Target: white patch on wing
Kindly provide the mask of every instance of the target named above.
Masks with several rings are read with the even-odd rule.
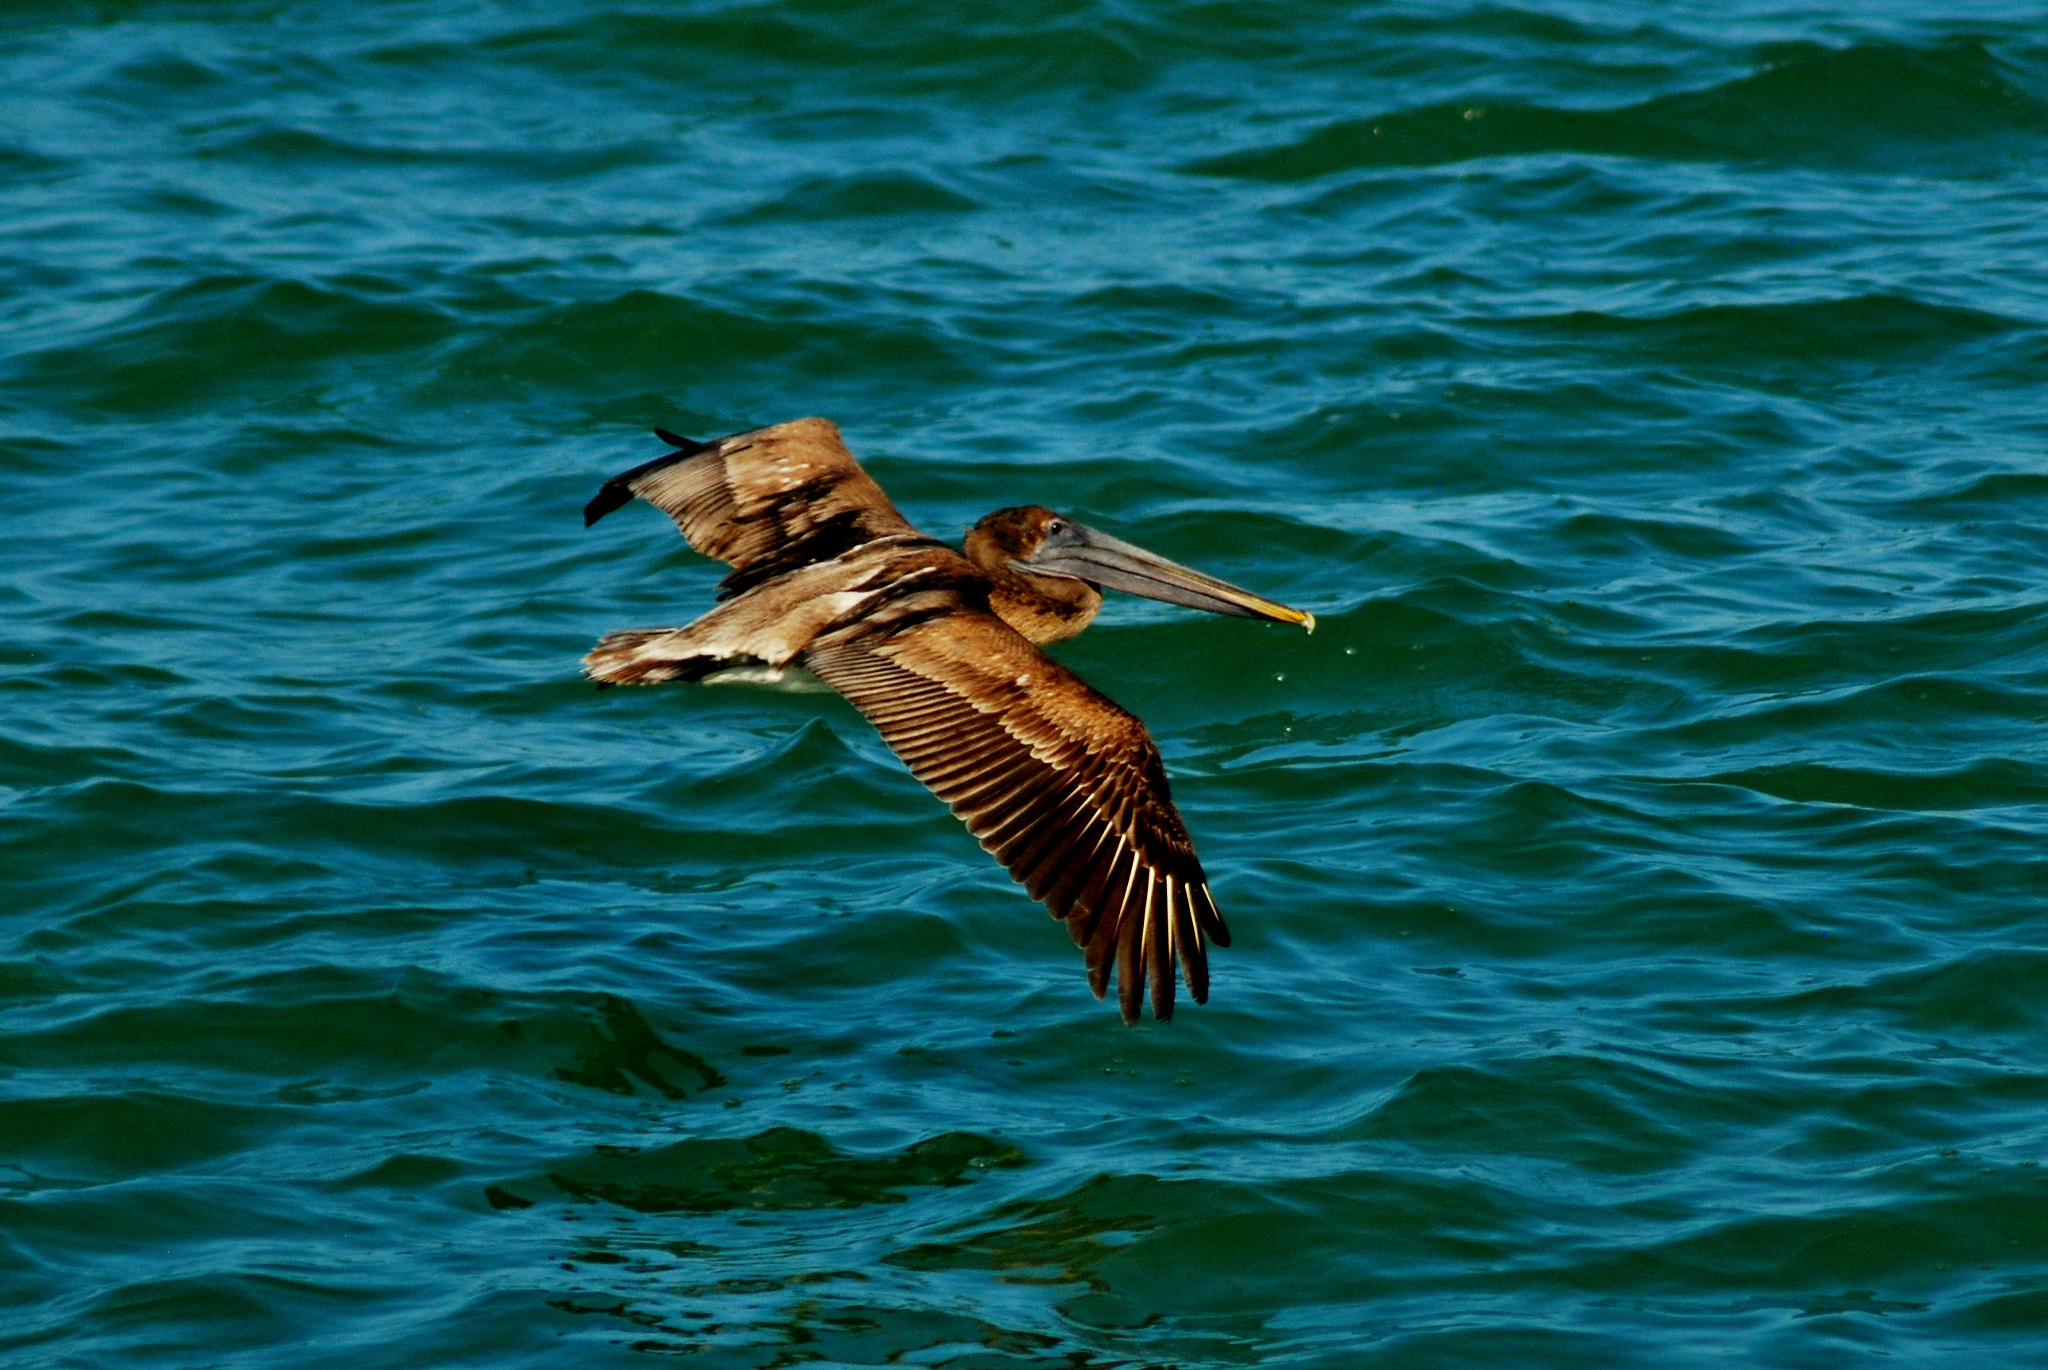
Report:
[[[719,670],[703,678],[699,683],[707,685],[733,685],[772,689],[778,692],[803,694],[832,693],[832,689],[810,671],[798,666],[776,667],[759,664],[743,664]]]

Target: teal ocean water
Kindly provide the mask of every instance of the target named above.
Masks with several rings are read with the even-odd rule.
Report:
[[[46,3],[0,15],[0,652],[0,1360],[17,1367],[840,1366],[1982,1366],[2048,1358],[2048,12],[2016,5],[1031,1],[982,11],[871,3]],[[601,631],[692,618],[721,574],[643,506],[584,531],[579,510],[605,476],[660,453],[653,424],[702,437],[810,414],[829,415],[911,518],[949,539],[989,508],[1038,501],[1318,614],[1314,636],[1123,598],[1060,658],[1150,724],[1233,931],[1207,1006],[1128,1029],[1090,995],[1070,942],[834,695],[735,687],[592,691],[576,662]]]

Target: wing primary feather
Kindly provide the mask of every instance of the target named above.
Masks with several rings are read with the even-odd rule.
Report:
[[[638,465],[607,480],[584,508],[585,527],[590,527],[603,517],[630,502],[636,497],[633,482],[653,472],[688,459],[716,445],[679,437],[661,429],[654,429],[655,436],[679,449]]]
[[[1152,981],[1152,1005],[1155,1019],[1162,1022],[1171,1020],[1173,1010],[1175,981],[1172,946],[1173,925],[1171,919],[1175,886],[1171,876],[1156,877],[1148,882],[1145,921],[1145,947],[1148,972]]]
[[[1133,848],[1128,850],[1129,872],[1118,900],[1117,938],[1117,970],[1119,982],[1119,1008],[1127,1024],[1135,1021],[1142,999],[1144,984],[1143,962],[1140,958],[1142,930],[1142,910],[1133,910],[1134,896],[1141,874],[1149,881],[1150,875],[1139,852]]]
[[[1037,800],[1030,809],[1023,812],[998,835],[981,838],[982,844],[1014,877],[1015,858],[1021,848],[1032,840],[1040,823],[1049,820],[1049,812],[1057,795]]]
[[[1077,906],[1084,906],[1092,911],[1092,916],[1114,925],[1119,908],[1116,884],[1117,873],[1129,852],[1129,838],[1125,833],[1117,832],[1117,845],[1110,850],[1106,858],[1094,864],[1075,902]]]
[[[626,481],[635,472],[608,480],[585,506],[583,511],[585,527],[589,528],[608,514],[630,503],[636,497]]]
[[[1014,742],[1005,735],[998,734],[993,736],[968,736],[958,739],[941,753],[942,759],[934,761],[917,772],[920,780],[949,799],[964,786],[971,786],[979,781],[982,771],[993,765],[991,758],[1006,758],[1014,755]]]
[[[1049,907],[1060,908],[1062,917],[1073,918],[1075,910],[1083,908],[1082,894],[1104,844],[1114,833],[1114,828],[1099,812],[1095,820],[1094,838],[1087,851],[1068,863],[1044,897]],[[1086,944],[1086,936],[1076,938],[1081,945]]]
[[[973,765],[951,768],[950,772],[931,776],[919,775],[920,779],[967,820],[967,816],[963,811],[974,797],[993,784],[1001,783],[1009,779],[1018,768],[1006,748],[989,747],[977,757]]]
[[[1103,910],[1099,907],[1076,904],[1066,916],[1066,923],[1071,938],[1077,947],[1086,948],[1091,945],[1103,922]]]
[[[1067,868],[1050,897],[1064,899],[1068,908],[1066,917],[1078,945],[1086,946],[1103,909],[1102,889],[1107,880],[1107,867],[1114,863],[1122,839],[1108,823],[1099,821],[1101,830],[1088,853]],[[1110,844],[1110,837],[1118,837],[1118,843]]]
[[[1055,917],[1066,918],[1073,905],[1072,885],[1099,849],[1106,825],[1095,810],[1091,794],[1077,787],[1043,827],[1035,840],[1019,851],[1012,872]]]
[[[984,840],[1001,826],[1000,817],[992,819],[991,815],[1009,812],[1009,801],[1028,802],[1035,791],[1035,787],[1045,782],[1027,761],[1014,763],[998,771],[993,763],[989,770],[964,781],[947,796],[948,801],[975,833]]]
[[[1092,847],[1094,820],[1084,813],[1089,797],[1083,792],[1072,792],[1062,807],[1054,811],[1036,830],[1031,841],[1017,852],[1011,866],[1012,874],[1035,898],[1045,902],[1052,917],[1065,918],[1067,909],[1051,903],[1052,888],[1065,862],[1073,860],[1079,847]]]
[[[1053,796],[1041,802],[1007,829],[999,839],[984,839],[984,844],[1019,883],[1025,883],[1019,873],[1021,869],[1020,857],[1042,839],[1044,828],[1058,828],[1054,810],[1059,796]]]
[[[1188,885],[1180,889],[1181,902],[1176,914],[1178,922],[1176,939],[1182,973],[1192,997],[1197,1004],[1206,1004],[1208,989],[1206,954],[1197,925],[1195,912],[1198,886]]]
[[[1198,926],[1202,926],[1209,940],[1219,947],[1227,948],[1232,944],[1229,931],[1211,892],[1205,881],[1200,887],[1202,902],[1208,913],[1208,919],[1205,924],[1197,912]]]
[[[1105,1000],[1108,985],[1109,967],[1106,958],[1087,961],[1086,966],[1089,984],[1095,998],[1099,1001]]]
[[[992,770],[961,791],[954,804],[974,810],[977,834],[987,840],[1001,836],[1026,816],[1048,789],[1058,785],[1060,778],[1025,758],[998,772]]]
[[[1099,1000],[1105,996],[1108,978],[1116,957],[1120,931],[1124,925],[1124,909],[1129,881],[1119,884],[1117,874],[1126,864],[1135,864],[1135,855],[1120,838],[1120,844],[1103,876],[1103,887],[1096,913],[1097,923],[1084,952],[1092,986]]]
[[[1016,764],[1015,749],[1002,739],[967,735],[959,738],[917,770],[919,779],[952,802],[959,796],[970,792],[984,781],[990,772]]]
[[[1000,802],[992,821],[985,824],[979,835],[994,849],[1001,849],[998,858],[1009,868],[1042,823],[1053,820],[1070,793],[1058,774],[1028,774],[1015,788],[989,797]]]
[[[1134,1023],[1138,1018],[1144,990],[1143,933],[1143,919],[1141,910],[1135,917],[1131,899],[1126,895],[1118,922],[1116,966],[1119,1011],[1126,1024]]]

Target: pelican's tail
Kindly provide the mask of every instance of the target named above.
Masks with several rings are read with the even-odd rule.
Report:
[[[688,627],[644,630],[623,630],[607,633],[582,661],[584,673],[601,685],[648,684],[697,681],[733,663],[730,654],[705,650],[706,643]]]

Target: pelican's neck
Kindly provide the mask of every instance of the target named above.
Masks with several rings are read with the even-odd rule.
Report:
[[[1039,645],[1075,637],[1087,627],[1102,606],[1100,589],[1087,582],[1063,577],[1035,576],[1017,571],[1009,563],[1022,549],[1008,545],[1014,539],[1003,536],[1009,530],[989,527],[985,523],[970,530],[963,545],[964,555],[990,579],[990,606],[998,616],[1032,642]]]
[[[1000,573],[991,573],[990,603],[997,615],[1036,645],[1070,639],[1087,628],[1101,608],[1102,595],[1096,587],[1086,582],[1062,578],[1034,577],[1006,569]]]

